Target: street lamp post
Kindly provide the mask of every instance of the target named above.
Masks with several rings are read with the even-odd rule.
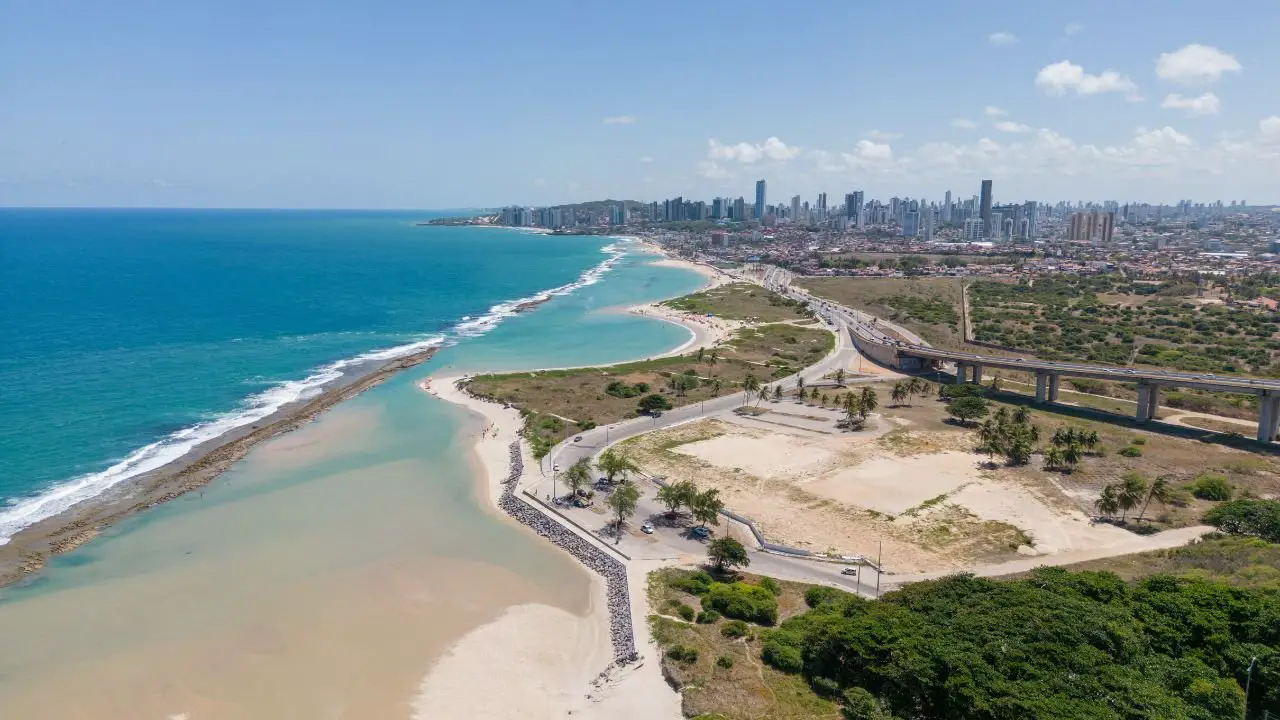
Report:
[[[1252,674],[1257,662],[1257,657],[1252,657],[1246,672],[1247,672],[1246,685],[1244,691],[1244,707],[1242,713],[1242,720],[1247,720],[1247,708]]]

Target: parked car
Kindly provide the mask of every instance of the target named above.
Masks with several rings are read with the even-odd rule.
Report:
[[[699,526],[691,529],[689,533],[691,538],[698,539],[706,539],[710,537],[710,531],[705,527]]]
[[[578,442],[582,440],[582,436],[580,435],[575,437],[574,436],[573,442]]]
[[[641,531],[646,534],[654,534],[655,529],[652,523],[646,522],[641,527]]]
[[[847,576],[858,576],[858,568],[854,567],[846,567],[841,570],[841,574]]]

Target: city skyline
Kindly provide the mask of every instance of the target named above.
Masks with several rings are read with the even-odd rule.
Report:
[[[8,8],[0,67],[23,69],[5,74],[6,103],[0,110],[0,204],[74,206],[436,208],[489,207],[511,201],[535,206],[610,197],[746,195],[740,188],[766,176],[778,199],[859,188],[871,196],[939,197],[977,175],[1020,190],[1024,198],[1120,197],[1167,205],[1185,197],[1248,198],[1258,204],[1280,203],[1273,169],[1280,160],[1280,103],[1269,85],[1280,70],[1280,49],[1270,38],[1280,7],[1255,0],[1232,3],[1233,12],[1207,13],[1189,0],[1163,4],[1084,7],[1063,1],[1030,4],[1001,0],[982,8],[927,2],[906,36],[899,5],[810,3],[795,10],[810,21],[794,32],[770,32],[764,44],[717,31],[729,18],[740,27],[775,28],[778,8],[760,0],[682,5],[660,0],[645,8],[654,18],[679,12],[682,22],[654,28],[627,8],[552,0],[536,7],[491,0],[462,7],[428,8],[381,0],[311,13],[275,6],[115,3],[108,9],[52,0]],[[646,78],[692,77],[705,91],[688,95]],[[486,14],[504,19],[475,34],[474,18]],[[1157,16],[1197,18],[1194,24],[1151,22]],[[513,66],[530,80],[510,80]]]

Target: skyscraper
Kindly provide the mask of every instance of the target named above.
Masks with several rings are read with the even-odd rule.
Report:
[[[732,217],[735,221],[740,222],[745,221],[746,217],[746,209],[745,199],[741,196],[734,201]]]
[[[756,186],[756,196],[754,210],[754,218],[761,219],[765,214],[765,210],[767,197],[766,192],[766,181],[762,179],[757,181]]]
[[[801,198],[798,194],[791,199],[791,214],[790,216],[793,223],[800,221]]]
[[[824,192],[818,195],[817,206],[817,210],[820,217],[825,219],[827,211],[827,194]]]
[[[992,180],[982,180],[981,185],[980,217],[983,223],[983,231],[984,237],[993,237],[993,229],[991,225],[992,193]]]
[[[850,220],[849,225],[861,227],[865,225],[864,212],[864,191],[856,191],[845,195],[846,211],[846,217]]]
[[[908,238],[914,238],[919,234],[920,216],[920,212],[911,211],[903,213],[902,236]]]
[[[943,214],[943,221],[948,223],[952,222],[952,193],[948,190],[945,194],[945,198],[944,205],[942,210]]]

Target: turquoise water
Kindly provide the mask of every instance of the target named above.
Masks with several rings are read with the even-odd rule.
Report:
[[[611,312],[609,308],[687,292],[699,284],[693,273],[645,265],[648,256],[617,250],[614,238],[549,237],[506,230],[413,226],[430,213],[101,210],[0,210],[0,388],[0,500],[0,541],[27,524],[179,455],[195,442],[265,415],[284,402],[305,396],[360,357],[383,357],[433,343],[445,346],[430,367],[500,369],[614,361],[652,354],[677,345],[688,336],[681,328]],[[559,288],[559,295],[533,312],[511,318],[509,302]],[[408,381],[403,377],[369,394],[394,392]]]

